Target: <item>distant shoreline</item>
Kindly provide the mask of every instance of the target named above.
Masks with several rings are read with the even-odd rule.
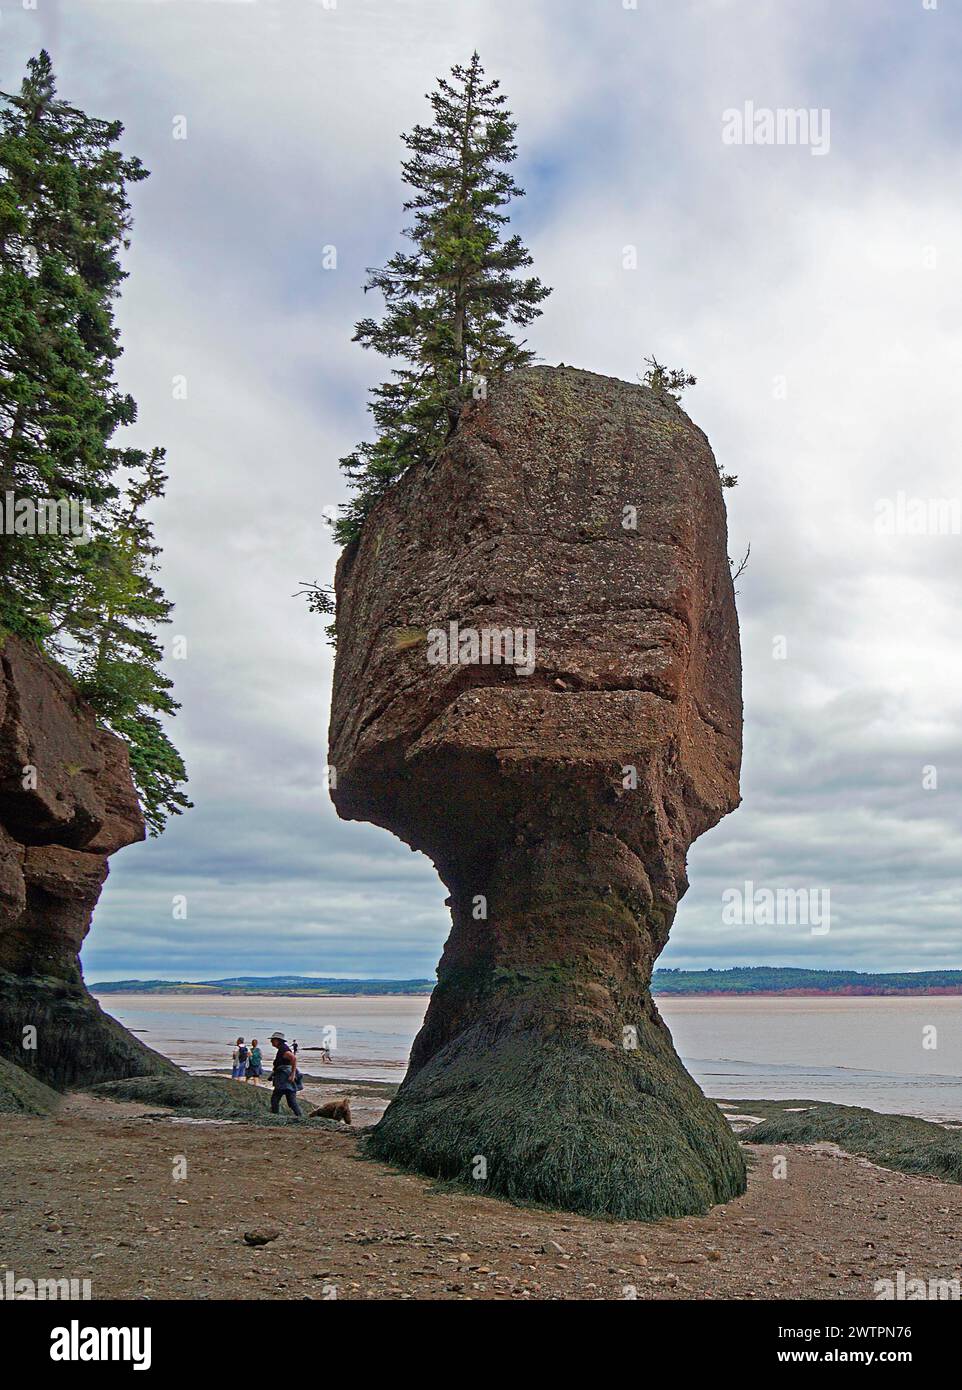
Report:
[[[337,991],[325,989],[311,990],[307,989],[247,988],[225,989],[201,988],[106,988],[102,983],[86,986],[91,994],[109,996],[116,995],[160,997],[168,996],[189,998],[244,997],[315,998],[323,999],[336,998],[427,998],[434,989],[384,990],[353,990]]]
[[[791,997],[913,997],[962,995],[962,970],[953,969],[895,972],[866,972],[844,969],[826,970],[776,966],[736,966],[723,969],[656,969],[652,975],[651,992],[658,998],[712,997],[764,998]],[[195,981],[132,978],[88,984],[91,993],[105,995],[245,996],[312,997],[428,997],[434,989],[434,978],[374,979],[290,975],[237,976]]]
[[[242,997],[254,995],[285,997],[368,997],[429,996],[436,981],[421,978],[398,980],[316,978],[292,976],[255,977],[251,976],[199,981],[144,979],[129,979],[88,983],[87,988],[92,994],[108,996],[122,994],[130,995],[216,997]]]
[[[652,990],[653,997],[661,1000],[705,998],[736,999],[811,998],[893,998],[962,997],[962,986],[907,988],[880,988],[849,986],[830,989],[806,988],[790,988],[781,990],[723,989],[661,989],[656,986]],[[96,984],[88,987],[92,994],[187,998],[246,997],[308,998],[326,999],[429,998],[433,988],[371,991],[361,989],[355,990],[251,988],[220,989],[191,987],[118,989]]]
[[[848,998],[865,997],[888,998],[915,998],[933,996],[962,996],[962,986],[920,988],[900,988],[842,987],[834,989],[792,988],[781,990],[721,989],[677,990],[652,988],[652,996],[661,999],[716,998],[759,999],[784,998]]]

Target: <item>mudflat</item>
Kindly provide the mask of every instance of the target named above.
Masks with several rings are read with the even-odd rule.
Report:
[[[705,1215],[655,1223],[610,1222],[512,1205],[434,1183],[361,1157],[357,1136],[309,1126],[186,1121],[138,1105],[77,1093],[53,1117],[3,1116],[5,1178],[0,1203],[0,1283],[7,1269],[30,1278],[90,1278],[93,1299],[501,1299],[556,1300],[667,1299],[872,1299],[881,1279],[958,1279],[962,1231],[962,1185],[882,1169],[827,1145],[745,1145],[750,1177],[747,1194]],[[243,1233],[266,1228],[280,1233],[265,1246],[247,1246]]]

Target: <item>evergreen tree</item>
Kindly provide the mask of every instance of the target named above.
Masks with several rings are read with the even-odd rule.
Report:
[[[103,720],[129,741],[135,780],[153,831],[188,804],[178,788],[186,775],[154,714],[176,709],[159,666],[160,650],[152,633],[154,624],[168,620],[170,606],[151,577],[157,551],[142,508],[163,491],[162,454],[113,445],[115,431],[136,421],[136,403],[116,385],[114,365],[122,351],[112,309],[125,275],[120,263],[131,225],[127,186],[148,176],[141,163],[117,150],[123,125],[92,118],[58,98],[48,52],[31,59],[19,94],[0,94],[0,501],[43,507],[48,500],[83,507],[88,535],[79,539],[62,526],[40,534],[10,533],[8,509],[0,536],[0,638],[10,631],[36,641],[75,674]]]
[[[383,268],[370,270],[365,290],[379,290],[386,304],[383,319],[364,318],[356,326],[354,340],[404,364],[392,370],[392,379],[372,391],[371,412],[378,433],[374,443],[364,443],[340,463],[357,491],[335,527],[342,544],[354,539],[372,505],[411,464],[436,454],[456,427],[460,410],[478,382],[530,363],[535,355],[513,337],[511,326],[524,327],[541,313],[540,304],[550,292],[537,278],[520,275],[533,261],[518,235],[501,235],[508,218],[502,209],[513,198],[523,196],[507,168],[516,157],[515,128],[496,80],[487,81],[477,52],[467,68],[457,65],[430,96],[434,120],[401,137],[411,156],[402,163],[403,178],[414,193],[403,206],[414,218],[404,233],[414,248],[396,253]]]
[[[642,384],[655,392],[663,393],[679,403],[683,390],[698,384],[695,376],[683,369],[669,369],[652,355],[644,359],[648,369],[642,380]]]
[[[128,742],[131,767],[148,827],[155,834],[162,830],[168,817],[192,806],[181,788],[187,777],[183,762],[155,714],[173,715],[179,706],[170,693],[173,684],[160,669],[162,650],[153,631],[157,624],[170,622],[171,604],[154,578],[160,551],[144,511],[150,503],[164,496],[164,452],[157,448],[149,454],[139,453],[139,472],[133,473],[121,498],[111,506],[107,522],[92,540],[95,563],[88,567],[74,594],[73,629],[82,637],[76,671],[80,692],[91,702],[105,723]]]

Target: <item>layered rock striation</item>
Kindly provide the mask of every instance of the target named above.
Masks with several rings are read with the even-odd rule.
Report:
[[[739,802],[742,709],[739,643],[720,479],[708,441],[673,400],[645,388],[573,369],[532,368],[505,376],[465,412],[447,450],[433,465],[415,468],[379,503],[337,572],[337,653],[330,737],[332,796],[340,816],[380,824],[431,858],[450,893],[452,929],[404,1083],[371,1138],[373,1153],[427,1174],[466,1181],[480,1190],[580,1211],[649,1219],[701,1211],[744,1190],[744,1161],[724,1119],[684,1070],[649,992],[650,976],[685,888],[687,848]]]
[[[125,744],[98,725],[90,708],[79,698],[68,676],[29,644],[9,635],[0,648],[0,1055],[55,1088],[174,1068],[101,1010],[83,985],[78,954],[108,872],[108,855],[144,837],[145,827],[132,783]]]

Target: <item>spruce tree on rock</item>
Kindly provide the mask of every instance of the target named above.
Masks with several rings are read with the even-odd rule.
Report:
[[[66,528],[13,534],[0,526],[0,646],[9,631],[39,644],[71,672],[104,723],[128,741],[132,772],[152,832],[189,804],[180,788],[187,774],[155,715],[175,711],[153,628],[169,618],[170,605],[151,576],[158,552],[142,508],[163,494],[163,453],[118,445],[114,433],[136,421],[136,403],[116,383],[114,365],[122,352],[113,306],[126,275],[119,258],[128,245],[131,220],[127,188],[148,176],[140,161],[118,150],[122,123],[96,119],[58,98],[49,53],[30,59],[19,94],[0,93],[0,501],[37,506],[60,502],[82,506],[88,528],[83,544]]]
[[[523,195],[508,169],[516,156],[515,127],[496,80],[487,81],[477,52],[467,67],[456,66],[430,96],[434,120],[401,137],[411,156],[401,164],[405,183],[414,191],[403,208],[415,216],[406,233],[414,248],[396,253],[383,268],[370,270],[365,290],[379,290],[386,304],[383,319],[366,318],[358,322],[353,340],[405,364],[394,369],[391,380],[373,389],[370,410],[378,432],[375,442],[362,444],[341,463],[356,491],[336,525],[336,536],[345,544],[356,537],[371,506],[403,472],[415,462],[436,455],[456,427],[460,409],[481,381],[532,362],[535,355],[513,336],[512,327],[524,327],[542,312],[539,306],[550,292],[537,278],[523,275],[533,260],[517,235],[504,235],[507,202]]]
[[[115,496],[114,472],[125,463],[125,451],[109,445],[115,429],[136,419],[136,403],[116,386],[112,365],[121,352],[111,306],[124,275],[118,258],[131,224],[125,186],[147,176],[138,159],[125,159],[115,147],[123,126],[91,118],[57,99],[49,54],[31,59],[19,95],[4,94],[0,118],[0,493],[23,499],[75,499],[94,509]],[[65,535],[0,536],[0,620],[8,629],[44,639],[69,619],[75,573],[90,558]]]
[[[165,494],[164,450],[156,449],[139,455],[124,492],[111,507],[107,521],[91,541],[94,562],[75,591],[74,627],[83,637],[76,669],[79,688],[108,726],[127,741],[131,770],[149,832],[159,834],[170,816],[192,806],[181,786],[188,779],[184,763],[156,715],[173,715],[179,707],[171,694],[172,682],[161,670],[162,649],[155,634],[156,625],[169,623],[172,606],[155,578],[160,552],[144,509]]]

